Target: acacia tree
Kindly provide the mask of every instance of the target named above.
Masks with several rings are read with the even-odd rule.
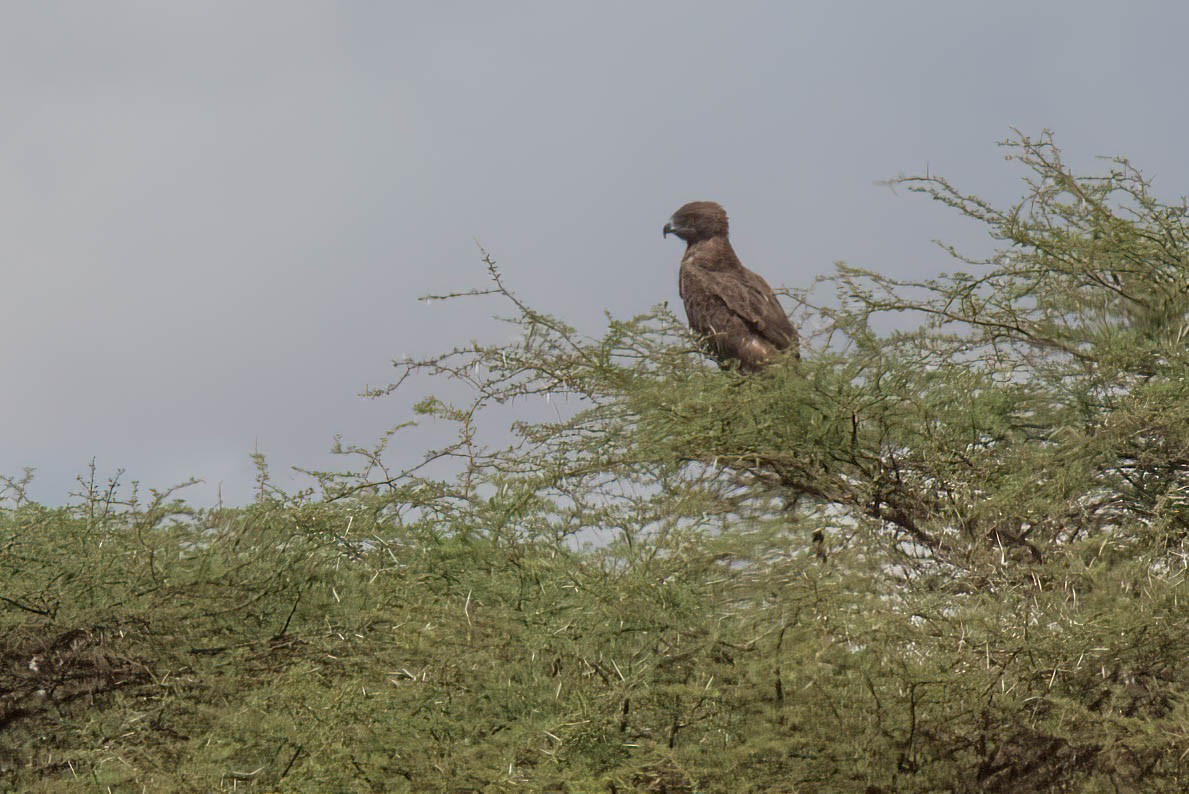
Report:
[[[415,373],[462,382],[472,398],[459,405],[428,399],[417,410],[459,425],[458,443],[430,454],[465,461],[460,497],[471,500],[496,472],[501,494],[513,489],[523,498],[584,497],[607,483],[714,482],[733,510],[754,501],[762,514],[775,494],[803,498],[802,507],[831,505],[834,524],[882,528],[903,541],[904,557],[969,572],[1022,553],[1037,560],[1074,542],[1128,537],[1118,522],[1142,519],[1153,528],[1128,540],[1174,544],[1184,535],[1177,507],[1184,474],[1179,390],[1185,360],[1186,206],[1161,203],[1140,173],[1118,158],[1104,176],[1080,178],[1069,172],[1047,133],[1036,141],[1022,136],[1005,144],[1029,172],[1027,195],[1004,211],[959,191],[941,176],[894,179],[983,223],[1000,247],[987,259],[971,259],[947,247],[966,269],[922,281],[900,281],[846,265],[822,281],[836,291],[830,306],[814,306],[800,293],[800,312],[818,328],[815,350],[803,367],[776,366],[757,379],[717,371],[703,362],[679,321],[664,308],[627,322],[611,321],[607,336],[594,340],[519,301],[488,257],[491,288],[439,297],[495,296],[505,301],[523,335],[513,345],[472,345],[435,358],[402,362],[402,378],[374,395],[390,394]],[[534,398],[559,400],[572,409],[558,422],[516,424],[516,445],[498,450],[479,443],[478,420],[485,408]],[[369,475],[383,470],[386,488],[409,480],[382,467],[382,448],[348,450],[369,460],[365,475],[325,475],[323,485],[332,496],[378,485]],[[871,321],[889,312],[914,315],[921,321],[907,330],[878,333]],[[597,522],[554,527],[554,535],[607,526]]]
[[[845,265],[817,286],[834,290],[823,306],[798,293],[798,315],[818,330],[798,367],[779,363],[752,378],[708,365],[680,321],[663,308],[627,322],[611,320],[606,336],[594,340],[520,301],[488,257],[490,288],[442,298],[491,297],[504,301],[522,337],[511,345],[470,345],[437,357],[405,362],[394,390],[415,374],[462,383],[470,399],[453,404],[427,399],[420,411],[458,424],[458,442],[430,456],[460,458],[465,474],[446,485],[406,472],[377,481],[354,475],[322,478],[329,498],[379,486],[405,505],[409,486],[441,493],[434,519],[454,514],[453,530],[508,544],[601,537],[600,565],[636,572],[660,559],[684,559],[697,571],[662,573],[714,580],[714,620],[683,636],[711,636],[700,654],[675,640],[657,655],[654,677],[681,654],[748,686],[716,690],[687,668],[669,714],[671,751],[690,722],[688,702],[717,704],[700,741],[734,732],[726,704],[745,690],[752,706],[766,702],[771,779],[865,782],[871,791],[1072,786],[1182,785],[1184,781],[1186,627],[1175,605],[1184,594],[1189,412],[1186,310],[1189,262],[1185,204],[1157,200],[1144,176],[1123,159],[1109,160],[1104,175],[1075,176],[1047,133],[1003,144],[1027,173],[1025,196],[1003,210],[933,175],[892,181],[983,223],[997,248],[982,259],[948,248],[960,269],[922,281],[904,281]],[[566,406],[555,421],[516,423],[509,446],[483,445],[480,419],[493,407],[543,397]],[[809,730],[810,714],[826,707],[851,739]],[[895,332],[879,332],[875,318],[891,311],[908,317]],[[756,749],[740,740],[744,760],[720,781],[757,762]],[[654,634],[681,633],[624,607]],[[383,450],[357,450],[376,472]],[[626,695],[621,705],[624,730],[635,717]],[[731,664],[710,663],[713,652],[732,656]],[[689,781],[714,779],[702,767]]]
[[[707,363],[682,322],[663,307],[589,337],[521,301],[488,257],[489,288],[442,298],[497,301],[518,338],[399,363],[400,375],[377,398],[429,384],[416,412],[456,427],[455,439],[399,470],[386,453],[403,441],[401,424],[372,448],[343,446],[349,471],[316,473],[321,495],[280,493],[260,461],[259,502],[246,510],[193,511],[156,492],[148,505],[90,483],[77,510],[51,511],[24,503],[24,480],[0,481],[22,504],[0,514],[0,781],[58,791],[80,779],[115,790],[830,792],[1184,791],[1189,784],[1189,631],[1185,615],[1189,445],[1184,295],[1189,266],[1185,205],[1159,202],[1140,173],[1118,159],[1099,177],[1073,175],[1047,135],[1006,144],[1028,176],[1024,198],[1001,210],[933,176],[895,180],[985,225],[998,250],[982,259],[961,256],[957,272],[913,283],[846,266],[797,298],[800,326],[813,329],[799,365],[780,361],[751,377]],[[903,315],[896,331],[880,331],[887,312]]]

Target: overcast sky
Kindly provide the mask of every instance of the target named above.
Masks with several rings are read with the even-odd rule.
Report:
[[[659,234],[670,212],[689,199],[717,199],[731,212],[733,241],[745,263],[779,285],[802,287],[839,260],[907,276],[953,269],[929,240],[961,240],[972,231],[937,205],[874,184],[902,172],[942,172],[966,189],[1005,202],[1018,194],[1020,175],[994,144],[1016,127],[1030,134],[1052,127],[1069,160],[1093,169],[1092,155],[1125,154],[1154,178],[1158,195],[1179,197],[1189,184],[1184,46],[1189,5],[1170,2],[606,2],[592,3],[51,2],[6,4],[0,14],[0,372],[0,473],[37,467],[36,498],[58,504],[93,456],[104,476],[120,468],[149,487],[202,476],[195,500],[245,501],[251,492],[253,447],[269,455],[285,488],[300,484],[284,468],[325,466],[335,433],[365,443],[408,416],[408,400],[365,401],[356,394],[387,379],[396,356],[440,351],[495,332],[481,304],[421,304],[418,295],[481,285],[477,239],[499,260],[509,283],[531,302],[597,335],[605,310],[624,318],[676,297],[680,243]]]

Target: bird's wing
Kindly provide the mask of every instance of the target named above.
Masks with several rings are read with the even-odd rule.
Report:
[[[761,276],[744,268],[741,272],[737,271],[718,274],[716,290],[728,308],[746,322],[755,333],[780,350],[794,346],[797,341],[797,334],[771,288]]]
[[[713,336],[725,333],[734,325],[738,325],[741,319],[725,300],[718,285],[712,275],[696,267],[683,266],[680,273],[679,289],[691,328],[700,334]]]
[[[691,328],[706,337],[718,358],[738,358],[747,369],[759,367],[779,350],[795,347],[797,335],[767,285],[759,277],[752,274],[763,290],[758,289],[738,272],[709,271],[693,266],[681,268],[680,289]]]

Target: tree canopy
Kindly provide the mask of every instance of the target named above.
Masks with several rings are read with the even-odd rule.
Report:
[[[892,180],[985,225],[995,250],[980,258],[950,248],[956,271],[913,282],[846,265],[794,297],[804,337],[800,364],[777,361],[756,375],[717,369],[667,308],[609,325],[596,339],[521,301],[488,256],[489,287],[442,298],[495,301],[516,337],[398,363],[398,377],[375,398],[428,387],[415,413],[456,427],[454,440],[403,470],[390,463],[403,423],[373,447],[342,446],[342,471],[312,473],[318,487],[293,495],[274,489],[262,461],[257,504],[242,509],[194,510],[168,492],[142,494],[89,480],[71,506],[55,509],[25,501],[22,479],[5,479],[10,503],[0,520],[0,614],[5,676],[0,680],[0,781],[25,790],[101,790],[706,792],[1183,791],[1189,786],[1189,623],[1186,619],[1186,528],[1189,523],[1189,243],[1185,201],[1166,203],[1125,159],[1107,160],[1101,175],[1075,176],[1048,135],[1010,139],[1005,151],[1026,175],[1023,197],[1001,209],[933,175]]]

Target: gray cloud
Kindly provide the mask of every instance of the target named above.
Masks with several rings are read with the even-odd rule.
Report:
[[[596,333],[605,309],[624,317],[675,297],[676,246],[658,235],[663,219],[684,200],[712,197],[728,206],[743,259],[777,283],[803,287],[838,258],[900,274],[923,274],[950,267],[928,243],[933,236],[973,243],[978,232],[923,203],[873,186],[875,180],[927,166],[999,201],[1016,195],[1019,178],[992,144],[1015,126],[1032,133],[1051,126],[1073,160],[1092,168],[1091,155],[1123,153],[1157,176],[1156,189],[1177,197],[1189,176],[1179,69],[1188,11],[1167,4],[999,3],[993,8],[951,3],[751,4],[647,3],[571,4],[45,3],[11,6],[0,13],[0,268],[0,362],[7,387],[0,423],[0,472],[39,466],[38,497],[57,502],[90,457],[157,487],[196,474],[235,501],[251,492],[249,453],[256,443],[280,465],[322,466],[335,432],[364,442],[405,417],[401,402],[361,402],[355,393],[388,377],[391,357],[447,348],[493,328],[472,306],[421,305],[417,295],[479,284],[476,237],[500,260],[511,283],[532,301]]]

